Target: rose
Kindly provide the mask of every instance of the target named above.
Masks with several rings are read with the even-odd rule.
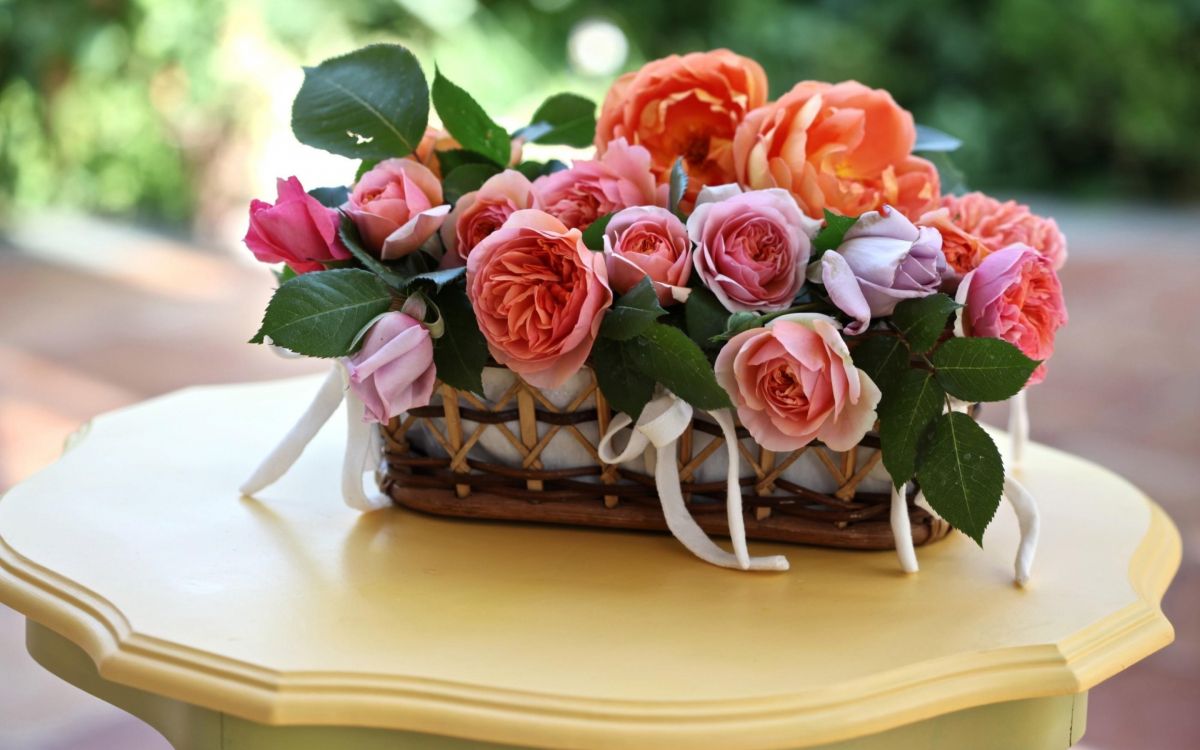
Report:
[[[990,254],[975,269],[964,276],[957,293],[957,301],[965,307],[958,314],[961,335],[1000,338],[1014,345],[1029,357],[1042,361],[1029,378],[1028,385],[1040,383],[1045,377],[1045,361],[1052,357],[1056,332],[1068,319],[1060,283],[1050,258],[1025,245],[1015,244]]]
[[[844,451],[857,445],[874,424],[881,392],[868,376],[855,367],[835,320],[821,314],[804,313],[780,316],[763,327],[741,332],[728,341],[718,354],[715,366],[716,378],[734,402],[739,419],[760,446],[773,451],[794,451],[818,438],[833,450]]]
[[[834,250],[827,251],[809,270],[809,280],[821,281],[835,306],[855,320],[846,330],[851,334],[862,333],[872,318],[890,315],[901,300],[928,296],[938,290],[946,264],[941,248],[942,238],[936,230],[928,227],[918,228],[890,206],[884,206],[880,212],[867,212],[845,233],[842,243]]]
[[[604,312],[611,304],[612,295],[608,285],[604,255],[586,249],[579,230],[566,228],[560,221],[538,209],[514,211],[501,228],[478,243],[467,258],[466,283],[469,297],[492,356],[537,388],[557,388],[583,366],[597,335]]]
[[[599,217],[627,207],[642,205],[666,205],[668,186],[659,188],[651,171],[650,153],[640,146],[631,146],[622,139],[611,144],[598,160],[575,162],[571,168],[540,177],[534,183],[534,189],[544,210],[557,218],[570,228],[585,229]]]
[[[685,226],[679,218],[664,208],[653,206],[627,208],[614,215],[605,229],[604,244],[610,287],[619,294],[625,294],[645,277],[649,276],[662,306],[685,301],[690,291],[686,286],[692,270],[691,245]]]
[[[458,150],[462,148],[461,144],[446,131],[431,126],[426,128],[424,135],[412,154],[405,158],[416,161],[427,167],[440,179],[446,177],[442,173],[439,156],[439,152]],[[522,161],[524,138],[518,137],[511,140],[509,167],[514,166]]]
[[[950,267],[960,275],[977,267],[989,254],[1015,243],[1027,245],[1048,258],[1056,272],[1065,264],[1067,250],[1066,241],[1053,219],[1040,217],[1032,213],[1029,207],[1011,200],[1003,202],[979,192],[974,192],[959,196],[943,196],[940,207],[921,216],[918,223],[936,228],[943,234],[943,248]]]
[[[819,222],[804,216],[789,193],[779,189],[741,192],[736,184],[702,189],[687,226],[689,236],[696,244],[692,259],[698,275],[726,309],[733,311],[779,311],[789,308],[804,282],[806,266],[811,254],[811,241],[821,226]]]
[[[361,348],[356,354],[343,360],[349,374],[349,388],[365,405],[364,421],[385,422],[409,409],[428,405],[437,376],[433,360],[433,346],[429,332],[417,320],[401,312],[389,312],[377,319],[368,332]]]
[[[694,197],[702,185],[731,183],[735,175],[731,149],[734,132],[748,111],[765,104],[767,93],[767,78],[759,63],[723,49],[655,60],[617,80],[606,95],[597,123],[595,143],[598,153],[603,154],[613,140],[624,138],[629,142],[647,148],[652,158],[654,172],[659,182],[665,182],[675,161],[682,156],[689,176],[690,195]]]
[[[479,242],[502,226],[508,217],[517,210],[540,207],[531,183],[524,175],[514,170],[506,170],[486,180],[478,190],[468,193],[459,198],[445,223],[441,227],[441,236],[446,248],[446,265],[462,266],[471,251]]]
[[[363,176],[354,187],[345,208],[348,215],[353,219],[368,250],[384,259],[395,259],[416,251],[441,226],[451,207],[443,202],[442,186],[437,177],[426,167],[411,159],[389,159],[380,162]]]
[[[897,104],[888,92],[869,88],[853,80],[835,84],[804,81],[776,101],[750,112],[735,133],[733,153],[738,182],[751,188],[781,187],[792,192],[807,215],[820,218],[826,208],[846,216],[857,216],[890,203],[911,219],[937,205],[939,185],[937,170],[927,161],[911,155],[916,136],[912,115]]]
[[[285,262],[297,274],[325,269],[324,262],[350,258],[350,253],[343,245],[338,235],[338,211],[323,206],[318,200],[307,194],[295,176],[277,180],[277,199],[275,205],[256,199],[251,202],[249,212],[249,226],[244,242],[258,260],[267,263]]]

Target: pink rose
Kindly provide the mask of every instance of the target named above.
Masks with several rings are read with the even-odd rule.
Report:
[[[681,220],[667,209],[655,206],[625,208],[613,216],[605,230],[604,245],[610,285],[617,294],[625,294],[647,275],[653,283],[660,303],[666,305],[685,301],[690,291],[686,286],[692,270],[690,243],[686,228]]]
[[[365,174],[354,187],[345,209],[354,221],[368,250],[385,259],[395,259],[416,251],[442,224],[451,207],[444,203],[441,184],[431,170],[414,160],[400,157],[382,161]]]
[[[958,196],[942,196],[941,207],[922,215],[917,223],[937,228],[944,237],[943,249],[948,263],[958,276],[974,269],[991,253],[1017,243],[1029,246],[1048,258],[1054,270],[1059,270],[1066,261],[1066,241],[1054,220],[1034,215],[1027,206],[1011,200],[1003,202],[979,192]]]
[[[818,439],[833,450],[844,451],[858,444],[874,424],[881,392],[870,378],[855,367],[834,319],[820,314],[803,313],[782,316],[769,322],[766,327],[742,332],[728,341],[718,355],[715,366],[716,378],[733,400],[740,420],[760,446],[773,451],[794,451]]]
[[[323,262],[349,258],[350,254],[338,236],[339,217],[336,210],[325,207],[318,200],[307,194],[295,176],[277,180],[277,199],[274,205],[256,199],[251,202],[249,227],[244,242],[258,260],[267,263],[284,262],[296,273],[324,270]]]
[[[1043,361],[1031,375],[1027,385],[1039,384],[1045,377],[1045,362],[1053,355],[1055,333],[1068,319],[1060,283],[1050,258],[1025,245],[1015,244],[986,256],[976,270],[967,273],[959,286],[957,297],[959,303],[966,306],[958,313],[963,335],[1000,338],[1014,345],[1031,358]]]
[[[467,257],[466,287],[478,321],[493,357],[537,388],[556,388],[582,367],[590,352],[605,310],[612,304],[612,294],[608,285],[604,255],[586,249],[579,229],[568,229],[561,221],[540,210],[530,209],[515,211],[500,229],[483,239]]]
[[[805,280],[805,272],[811,253],[811,240],[820,229],[820,222],[805,216],[787,191],[777,188],[742,193],[736,185],[703,188],[697,200],[697,204],[687,223],[689,237],[696,243],[693,259],[697,273],[726,309],[733,311],[780,311],[789,308]]]
[[[532,183],[522,174],[514,170],[506,170],[486,180],[479,190],[465,194],[458,200],[449,216],[449,220],[441,226],[441,236],[446,248],[447,258],[444,264],[458,266],[464,263],[472,249],[483,239],[501,227],[510,215],[518,210],[539,207]]]
[[[630,146],[623,138],[610,143],[602,156],[596,160],[575,162],[571,168],[540,177],[533,184],[544,210],[557,218],[570,228],[585,229],[597,218],[627,207],[643,205],[666,206],[669,186],[665,185],[659,188],[652,170],[650,153],[642,146]]]
[[[343,361],[349,373],[349,387],[366,407],[365,421],[384,422],[410,409],[427,405],[431,398],[436,378],[436,371],[433,361],[433,346],[429,332],[417,320],[401,312],[389,312],[380,317],[370,329],[360,350]]]
[[[838,248],[826,252],[810,270],[810,279],[821,281],[834,304],[855,321],[845,328],[849,334],[862,333],[873,317],[890,316],[901,300],[928,296],[938,290],[946,264],[941,248],[942,238],[937,230],[927,227],[918,228],[892,207],[885,205],[881,211],[864,213],[847,232]]]

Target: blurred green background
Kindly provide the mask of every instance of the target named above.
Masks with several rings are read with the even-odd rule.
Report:
[[[250,194],[268,192],[275,172],[298,173],[308,184],[352,171],[291,142],[287,127],[289,103],[301,80],[299,67],[372,41],[398,41],[414,48],[429,74],[434,60],[503,122],[517,126],[548,93],[571,89],[599,99],[614,75],[663,54],[725,46],[758,59],[766,69],[775,96],[799,79],[855,79],[888,89],[923,122],[963,137],[966,145],[955,157],[972,186],[995,191],[1179,202],[1200,196],[1200,0],[984,0],[849,0],[813,2],[698,0],[194,0],[0,0],[0,214],[61,206],[210,235],[232,235]]]

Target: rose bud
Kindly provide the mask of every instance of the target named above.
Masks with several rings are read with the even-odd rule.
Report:
[[[324,262],[349,258],[350,254],[338,236],[339,217],[336,210],[325,207],[318,200],[307,194],[296,176],[277,180],[277,199],[275,205],[259,200],[251,201],[249,226],[244,242],[258,260],[267,263],[285,263],[298,274],[325,269]]]
[[[415,319],[401,312],[390,312],[381,316],[369,330],[360,351],[343,360],[349,374],[349,387],[366,407],[364,421],[385,422],[411,409],[427,405],[431,398],[436,378],[436,371],[433,361],[433,346],[429,331]]]

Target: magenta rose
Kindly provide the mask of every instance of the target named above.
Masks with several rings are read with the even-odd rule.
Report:
[[[575,162],[571,168],[540,177],[534,183],[542,208],[570,228],[585,229],[598,218],[627,207],[646,205],[666,206],[669,185],[658,186],[651,167],[650,153],[642,146],[630,146],[623,138],[610,143],[604,154],[597,160]]]
[[[415,251],[441,227],[451,207],[444,203],[441,183],[431,170],[413,159],[398,158],[381,161],[364,175],[353,188],[345,209],[356,225],[367,249],[383,259],[396,259]]]
[[[447,222],[441,226],[441,235],[447,254],[443,266],[460,266],[464,264],[472,249],[482,240],[501,227],[511,214],[519,210],[539,207],[532,183],[524,175],[514,170],[506,170],[489,178],[478,190],[463,195],[456,203]]]
[[[1027,385],[1035,385],[1045,379],[1045,362],[1053,355],[1056,332],[1068,319],[1060,282],[1053,267],[1054,259],[1026,245],[1015,244],[986,256],[978,267],[964,276],[957,293],[957,301],[965,306],[959,313],[961,335],[1000,338],[1014,345],[1029,357],[1043,362],[1032,373]]]
[[[864,331],[872,318],[891,315],[899,301],[927,296],[937,291],[946,267],[941,234],[931,227],[918,227],[891,206],[884,206],[882,210],[864,213],[846,233],[842,242],[835,250],[827,251],[809,271],[810,280],[822,282],[835,306],[854,320],[845,330],[852,335]]]
[[[716,378],[735,404],[739,419],[759,444],[771,451],[794,451],[818,439],[833,450],[844,451],[858,444],[874,424],[881,393],[872,380],[855,367],[835,320],[823,314],[789,314],[770,321],[766,327],[753,329],[732,337],[719,352],[715,366]]]
[[[812,243],[821,223],[804,215],[789,192],[778,188],[743,192],[735,185],[704,188],[697,199],[697,204],[687,223],[688,235],[696,245],[692,258],[697,273],[726,309],[732,311],[780,311],[789,308],[804,282],[806,267],[811,255]]]
[[[297,274],[325,269],[324,262],[349,258],[350,254],[338,236],[338,215],[336,210],[325,207],[318,200],[307,194],[297,178],[277,179],[277,199],[275,205],[256,199],[251,202],[249,227],[244,242],[258,260],[267,263],[285,262]]]
[[[676,215],[664,208],[653,206],[626,208],[613,216],[604,232],[604,251],[606,256],[610,287],[618,294],[625,294],[644,278],[648,276],[653,284],[660,303],[666,305],[685,301],[690,291],[686,286],[692,270],[690,244],[685,225]]]
[[[349,374],[349,387],[366,406],[365,421],[384,422],[411,409],[427,405],[431,398],[436,378],[436,371],[433,361],[433,344],[428,330],[412,317],[401,312],[390,312],[381,316],[369,330],[359,351],[343,361]]]

